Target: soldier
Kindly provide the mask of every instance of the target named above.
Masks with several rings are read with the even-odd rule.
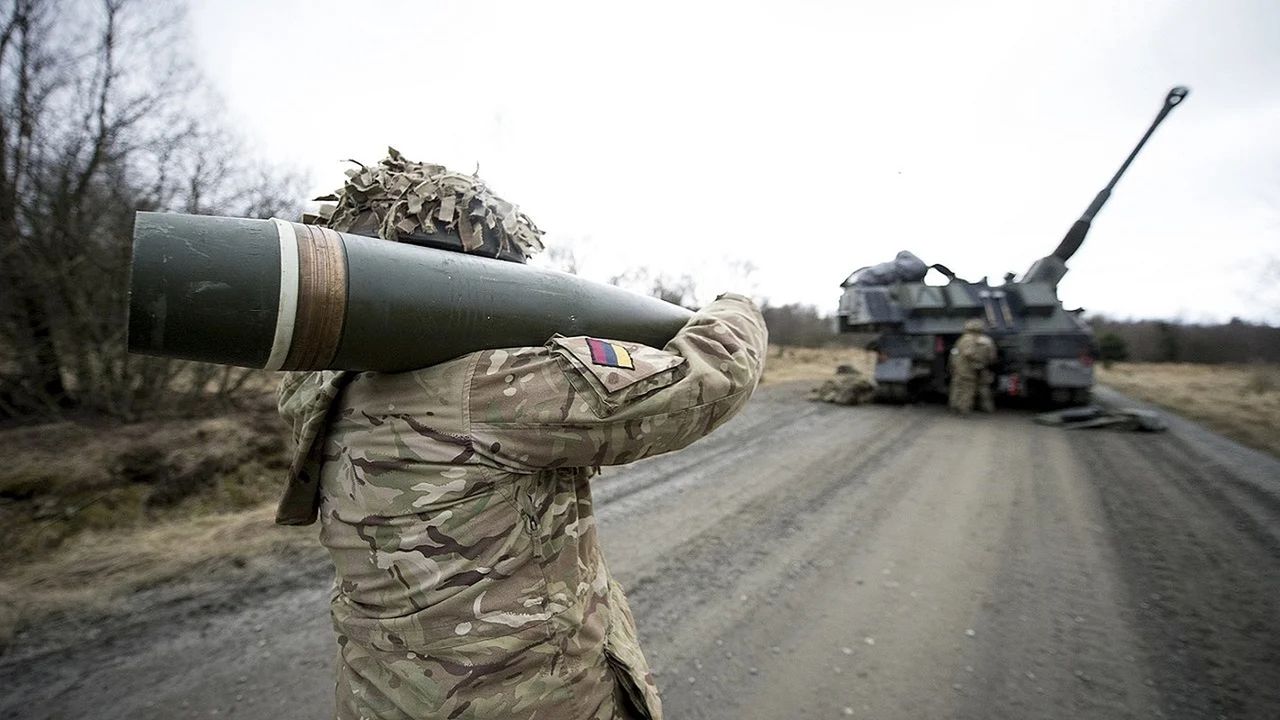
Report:
[[[611,577],[598,544],[589,480],[599,469],[682,448],[716,428],[743,407],[761,375],[768,337],[761,314],[748,298],[727,293],[700,311],[661,349],[618,340],[556,336],[542,346],[483,351],[404,374],[313,372],[287,375],[280,388],[280,413],[293,424],[298,450],[290,473],[291,491],[306,492],[319,477],[321,535],[336,568],[331,610],[339,647],[335,706],[339,718],[662,718],[656,684],[638,644],[635,625],[620,587]],[[393,156],[376,168],[355,173],[325,217],[339,231],[362,223],[386,236],[425,230],[413,227],[413,217],[439,219],[446,204],[482,218],[478,197],[499,217],[485,231],[528,229],[533,223],[512,221],[513,207],[488,194],[478,180]],[[497,245],[511,242],[532,255],[536,233],[498,232]]]
[[[827,380],[812,391],[812,399],[829,403],[845,405],[857,405],[870,402],[874,399],[877,387],[875,381],[867,377],[850,365],[839,365],[836,378]]]
[[[964,331],[950,351],[949,364],[951,376],[950,382],[949,405],[952,410],[961,414],[967,414],[972,410],[976,392],[979,409],[986,413],[994,412],[992,385],[994,378],[989,366],[995,362],[997,350],[994,341],[984,332],[985,326],[981,320],[971,319],[965,322]]]

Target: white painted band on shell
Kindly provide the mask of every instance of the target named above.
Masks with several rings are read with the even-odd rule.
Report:
[[[292,342],[298,302],[299,278],[298,242],[292,223],[272,217],[278,232],[280,248],[280,290],[275,333],[271,352],[264,369],[272,371],[279,370],[284,364],[289,352]]]

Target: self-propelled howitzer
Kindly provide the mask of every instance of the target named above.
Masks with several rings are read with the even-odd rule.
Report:
[[[1161,122],[1189,94],[1186,87],[1175,87],[1169,92],[1158,115],[1108,184],[1100,191],[1051,254],[1037,260],[1021,278],[1006,277],[1004,284],[992,285],[985,279],[975,282],[961,279],[943,265],[928,266],[909,252],[901,252],[894,261],[858,269],[844,281],[838,313],[839,331],[847,333],[873,333],[869,346],[878,353],[875,375],[881,399],[901,401],[932,393],[945,393],[948,381],[947,357],[966,320],[981,318],[1000,349],[996,372],[996,392],[1005,396],[1025,397],[1057,404],[1083,404],[1089,401],[1094,380],[1093,362],[1098,353],[1091,328],[1074,312],[1066,310],[1057,296],[1057,286],[1067,271],[1066,263],[1081,246],[1096,215],[1109,198],[1113,188]],[[928,285],[923,280],[931,267],[947,278],[946,285]]]

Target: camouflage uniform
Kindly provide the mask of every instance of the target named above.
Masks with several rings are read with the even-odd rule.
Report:
[[[827,380],[812,391],[811,399],[840,405],[857,405],[871,402],[875,397],[877,386],[874,380],[867,377],[851,365],[840,365],[837,370],[836,378]]]
[[[612,580],[598,545],[589,481],[596,469],[682,448],[719,426],[745,404],[762,372],[767,338],[762,316],[747,298],[727,294],[701,311],[662,349],[579,337],[554,337],[545,346],[484,351],[417,371],[395,374],[320,372],[291,374],[281,385],[280,412],[292,422],[299,447],[291,471],[291,493],[320,492],[321,540],[331,554],[337,574],[330,607],[339,642],[337,713],[340,718],[661,718],[656,685],[638,645],[635,626],[620,587]]]
[[[989,367],[995,362],[997,350],[994,341],[983,332],[984,326],[980,320],[970,320],[965,323],[964,332],[952,348],[949,359],[951,377],[950,382],[949,404],[951,409],[965,415],[972,410],[976,393],[980,410],[984,412],[994,412],[994,403],[992,393],[993,375]]]

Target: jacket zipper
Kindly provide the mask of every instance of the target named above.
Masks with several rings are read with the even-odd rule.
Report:
[[[536,516],[536,503],[532,493],[526,493],[529,508],[526,518],[526,526],[530,534],[533,546],[533,552],[535,557],[541,561],[544,559],[544,550],[539,531],[539,522]]]

